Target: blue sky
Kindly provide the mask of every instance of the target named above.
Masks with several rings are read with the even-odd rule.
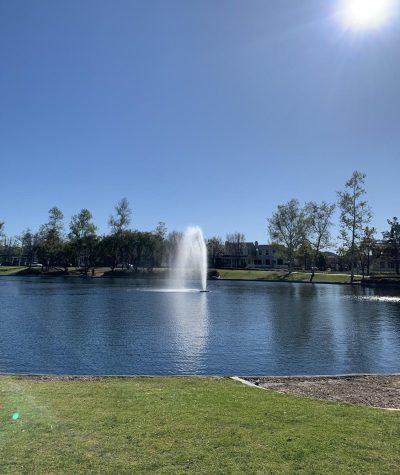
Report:
[[[5,222],[9,236],[46,222],[48,209],[57,204],[64,213],[67,221],[84,206],[91,210],[101,233],[107,232],[107,219],[117,201],[126,195],[134,211],[133,227],[151,230],[163,220],[170,231],[198,223],[207,237],[241,230],[249,240],[267,241],[266,220],[280,204],[294,197],[302,201],[335,201],[337,192],[355,169],[366,172],[368,197],[374,212],[373,224],[381,231],[386,228],[386,219],[400,214],[399,182],[400,136],[400,22],[397,12],[382,29],[357,31],[346,29],[337,17],[339,0],[186,1],[76,0],[0,1],[0,137],[1,193],[0,220]]]

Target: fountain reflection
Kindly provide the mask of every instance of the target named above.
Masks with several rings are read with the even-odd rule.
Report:
[[[201,373],[204,366],[204,350],[208,341],[209,331],[208,294],[200,294],[172,293],[167,296],[168,313],[166,312],[167,319],[166,323],[169,327],[173,338],[174,354],[170,362],[173,367],[170,372],[185,374]]]

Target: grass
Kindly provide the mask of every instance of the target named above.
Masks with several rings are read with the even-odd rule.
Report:
[[[287,271],[277,271],[246,269],[217,269],[221,278],[230,279],[260,280],[287,281],[301,281],[308,282],[310,279],[311,273],[305,272],[293,272],[289,275]],[[323,273],[317,272],[315,274],[313,282],[346,283],[350,283],[350,275],[342,273]],[[361,276],[356,276],[355,281],[360,280]]]
[[[24,377],[4,376],[0,378],[0,457],[1,473],[30,474],[83,473],[122,474],[126,473],[185,474],[293,474],[398,473],[400,458],[398,443],[400,435],[400,414],[364,407],[308,399],[250,388],[228,379],[194,378],[108,378],[91,381],[73,380],[42,381]],[[12,415],[19,412],[19,418],[13,422]]]
[[[16,275],[25,270],[26,268],[27,267],[19,266],[0,266],[0,276],[5,275],[5,276],[10,275]]]
[[[234,279],[276,281],[301,281],[308,282],[310,278],[311,274],[307,272],[293,272],[289,275],[287,271],[271,270],[238,269],[217,269],[220,277],[226,279]],[[167,269],[163,268],[156,268],[150,273],[143,268],[137,273],[130,269],[115,269],[113,274],[109,267],[96,267],[96,275],[100,275],[104,274],[105,277],[165,277],[167,274]],[[10,267],[0,266],[0,275],[54,275],[66,275],[62,269],[51,269],[44,274],[41,269],[37,268],[17,267],[18,266]],[[350,283],[350,275],[343,273],[324,273],[316,272],[314,278],[314,282],[339,283]],[[72,266],[69,270],[69,275],[80,275],[80,271]],[[362,276],[355,275],[355,281],[359,281]]]

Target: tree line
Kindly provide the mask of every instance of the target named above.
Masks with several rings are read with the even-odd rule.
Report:
[[[131,229],[132,211],[127,198],[123,198],[114,206],[114,212],[108,219],[110,234],[99,236],[90,211],[85,208],[71,218],[67,233],[64,229],[64,215],[57,206],[49,210],[48,221],[40,226],[37,232],[27,229],[12,239],[5,235],[5,223],[0,221],[0,256],[3,264],[11,263],[30,266],[38,261],[45,269],[60,268],[67,272],[70,266],[79,267],[85,275],[94,266],[109,266],[113,272],[117,267],[150,270],[156,267],[172,265],[183,233],[176,231],[168,233],[164,222],[160,222],[154,231],[148,232]],[[396,274],[400,273],[400,224],[397,217],[387,220],[389,229],[382,233],[382,239],[376,239],[376,229],[370,226],[372,215],[371,209],[366,199],[365,174],[356,170],[338,193],[337,203],[309,202],[302,207],[297,199],[292,199],[286,203],[278,205],[277,210],[266,220],[270,241],[286,260],[290,273],[298,262],[302,262],[302,267],[311,269],[311,282],[314,277],[315,270],[324,267],[324,252],[335,247],[340,261],[350,272],[353,282],[355,269],[360,269],[363,275],[369,275],[373,258],[384,257],[392,261]],[[217,235],[206,240],[210,266],[219,267],[223,255],[242,256],[246,247],[245,236],[242,232],[227,234],[225,242]],[[337,208],[340,213],[339,246],[334,246],[331,234],[334,213]]]
[[[400,259],[400,224],[397,217],[387,220],[390,229],[383,232],[380,241],[376,237],[376,229],[370,226],[372,211],[366,199],[365,181],[366,175],[358,171],[354,171],[350,179],[346,181],[344,189],[338,192],[338,201],[334,204],[310,202],[302,206],[297,199],[292,199],[288,202],[278,206],[276,211],[268,220],[268,231],[272,241],[283,245],[290,273],[297,258],[308,257],[312,271],[310,279],[312,282],[319,257],[323,251],[333,247],[331,232],[334,211],[337,207],[340,213],[339,224],[339,240],[340,244],[337,248],[338,257],[348,266],[353,283],[355,270],[359,268],[364,276],[369,274],[372,260],[377,257],[389,258],[394,265],[395,272],[399,275]]]
[[[130,229],[132,213],[128,200],[124,197],[117,204],[108,222],[110,234],[99,236],[90,211],[85,208],[71,218],[67,232],[64,231],[64,215],[58,207],[53,207],[49,210],[48,221],[39,227],[37,232],[27,229],[14,238],[7,238],[4,232],[4,223],[0,223],[0,234],[1,238],[0,252],[3,262],[31,266],[38,262],[47,270],[51,268],[60,268],[67,272],[69,267],[74,266],[80,268],[84,274],[96,266],[108,266],[113,272],[116,267],[137,269],[142,268],[149,270],[160,265],[163,260],[172,260],[175,252],[179,233],[171,233],[167,237],[167,231],[164,223],[160,222],[154,231],[147,232]]]

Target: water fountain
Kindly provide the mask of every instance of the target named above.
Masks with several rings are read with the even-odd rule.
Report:
[[[187,282],[190,280],[199,279],[201,283],[201,292],[207,292],[207,250],[201,228],[198,226],[191,226],[186,229],[179,244],[176,262],[172,274],[171,279],[177,288],[183,290],[187,290]]]

